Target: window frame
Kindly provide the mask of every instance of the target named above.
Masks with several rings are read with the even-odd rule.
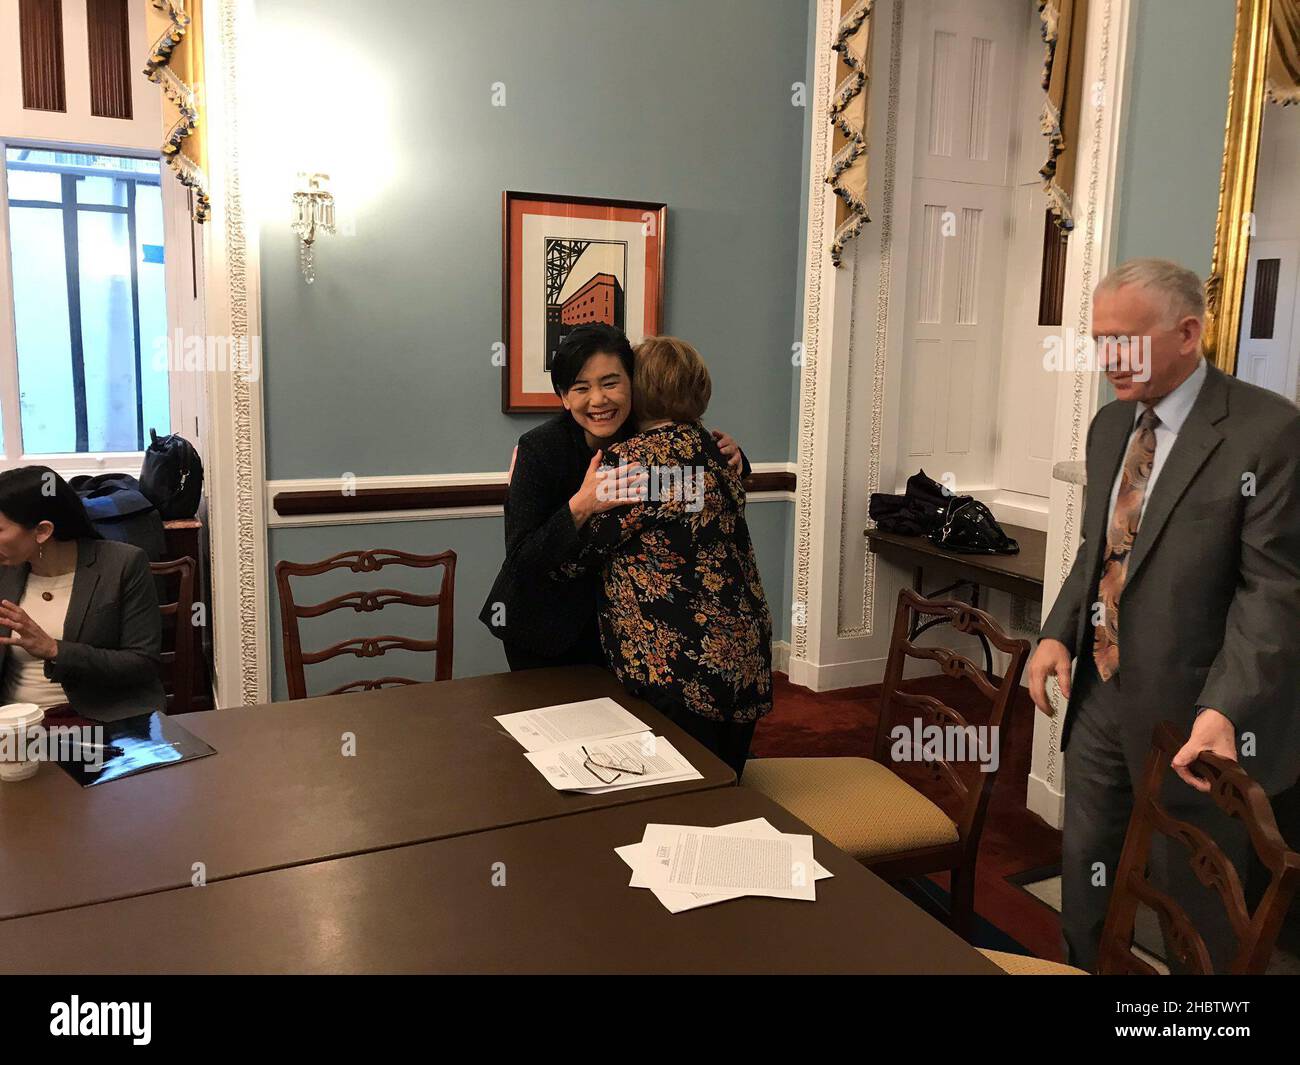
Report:
[[[187,193],[174,179],[159,152],[119,146],[102,146],[76,142],[0,136],[0,415],[3,419],[3,443],[0,449],[0,470],[35,464],[47,466],[65,476],[118,472],[139,477],[144,451],[28,454],[23,449],[10,224],[7,149],[20,148],[143,159],[159,161],[163,210],[165,291],[168,335],[194,329],[202,314],[186,313],[203,299],[202,247],[193,236]],[[203,374],[168,371],[170,432],[184,434],[203,454],[204,389]],[[193,238],[189,255],[180,255],[182,239]]]

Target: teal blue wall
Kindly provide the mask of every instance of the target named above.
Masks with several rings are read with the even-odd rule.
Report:
[[[1205,276],[1210,269],[1224,139],[1234,23],[1233,0],[1135,0],[1129,45],[1116,238],[1117,262],[1142,255],[1172,258]]]
[[[297,271],[297,247],[288,226],[267,227],[262,236],[263,332],[269,478],[275,479],[504,469],[516,438],[540,418],[500,413],[500,370],[491,363],[492,345],[501,338],[501,193],[509,189],[667,202],[665,331],[691,339],[708,362],[716,386],[707,421],[734,433],[754,461],[787,460],[797,288],[801,281],[799,230],[804,109],[791,105],[791,83],[806,80],[807,3],[801,0],[394,0],[363,16],[355,0],[258,0],[258,15],[281,22],[300,15],[317,34],[340,35],[371,67],[392,73],[407,138],[393,183],[358,219],[357,236],[321,239],[316,284],[306,287]],[[490,86],[505,83],[507,107],[492,107]],[[364,153],[364,130],[348,130]]]
[[[501,337],[501,193],[507,189],[667,202],[664,330],[695,342],[709,364],[715,391],[705,423],[732,432],[753,462],[785,462],[792,454],[793,343],[800,336],[801,230],[806,194],[806,109],[791,105],[792,82],[810,83],[810,0],[395,0],[366,15],[350,0],[257,0],[258,16],[280,24],[300,18],[318,35],[339,38],[369,68],[391,75],[404,138],[391,183],[357,218],[356,233],[320,241],[316,284],[307,287],[299,276],[295,240],[285,225],[263,227],[261,261],[267,477],[271,480],[504,470],[517,437],[542,419],[500,412],[500,370],[491,364],[492,345]],[[456,674],[504,670],[504,655],[475,617],[502,558],[502,521],[492,517],[272,530],[269,559],[312,560],[356,546],[458,551]],[[791,505],[787,502],[751,503],[748,516],[779,639],[788,638]],[[285,695],[277,613],[273,654],[275,696]],[[314,646],[354,633],[348,617],[309,642]],[[505,83],[507,107],[491,107],[492,83]],[[287,126],[284,150],[308,156]],[[367,150],[365,130],[347,129],[359,153]],[[302,55],[294,68],[312,70],[312,55]]]

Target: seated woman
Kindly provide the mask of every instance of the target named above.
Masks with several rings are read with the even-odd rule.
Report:
[[[164,709],[164,693],[158,670],[161,646],[161,620],[155,584],[144,551],[128,544],[103,540],[91,525],[78,495],[58,474],[44,466],[29,466],[0,473],[0,642],[0,703],[34,703],[46,708],[68,702],[76,714],[91,720],[110,721]]]
[[[711,394],[711,381],[702,359],[691,345],[672,337],[651,337],[637,347],[633,379],[633,400],[641,432],[607,449],[606,462],[636,464],[648,471],[647,496],[632,506],[591,515],[580,534],[582,542],[575,560],[561,567],[561,576],[572,577],[603,564],[599,614],[601,641],[608,664],[629,691],[653,704],[741,774],[756,721],[771,710],[771,621],[745,519],[745,493],[741,477],[700,423]]]

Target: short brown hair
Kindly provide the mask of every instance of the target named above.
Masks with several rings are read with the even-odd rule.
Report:
[[[665,336],[646,337],[636,348],[633,381],[635,413],[638,418],[644,420],[698,421],[703,415],[711,397],[711,380],[707,369],[697,350],[690,344],[678,338]]]

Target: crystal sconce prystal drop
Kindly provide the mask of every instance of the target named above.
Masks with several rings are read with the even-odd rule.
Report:
[[[315,279],[313,247],[318,231],[333,234],[335,230],[335,212],[334,197],[324,186],[329,180],[329,175],[318,173],[309,176],[301,172],[298,179],[305,182],[305,187],[294,193],[293,200],[294,213],[293,228],[300,239],[300,265],[306,284],[313,284]]]

